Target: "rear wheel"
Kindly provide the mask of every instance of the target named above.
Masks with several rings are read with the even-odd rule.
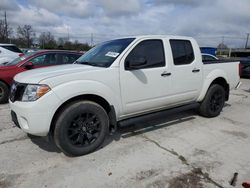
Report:
[[[99,104],[89,101],[79,101],[73,103],[63,110],[56,121],[54,133],[54,137],[56,145],[65,153],[70,155],[77,156],[87,154],[96,150],[104,141],[109,129],[109,119],[107,114],[105,110]]]
[[[8,101],[9,92],[9,88],[5,83],[0,81],[0,104],[7,103]]]
[[[199,111],[200,115],[207,117],[215,117],[219,115],[222,110],[223,107],[225,102],[225,89],[221,86],[217,84],[213,84],[208,90],[206,95],[199,108]]]

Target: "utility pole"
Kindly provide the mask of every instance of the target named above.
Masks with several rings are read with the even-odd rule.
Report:
[[[70,37],[69,36],[69,26],[67,26],[67,28],[68,40],[68,42]]]
[[[250,33],[247,33],[247,37],[245,47],[246,50],[248,47],[248,42]]]
[[[43,32],[43,36],[42,40],[43,50],[45,46],[45,32]]]
[[[222,36],[221,48],[220,46],[221,50],[220,48],[220,55],[222,55],[222,49],[223,51],[225,44],[224,46],[225,36]]]
[[[91,48],[93,45],[93,33],[91,33]]]
[[[6,40],[7,42],[8,36],[8,29],[7,26],[8,28],[7,23],[7,17],[6,12],[5,10],[4,17],[4,40]]]

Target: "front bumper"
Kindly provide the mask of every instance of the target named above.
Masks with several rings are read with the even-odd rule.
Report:
[[[23,102],[17,101],[13,102],[9,101],[11,110],[12,121],[14,122],[16,126],[20,128],[25,132],[33,135],[40,136],[46,136],[49,132],[52,119],[55,113],[60,102],[59,98],[52,92],[54,91],[50,91],[42,97],[36,101],[32,102]]]

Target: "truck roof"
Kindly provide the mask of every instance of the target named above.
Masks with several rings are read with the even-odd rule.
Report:
[[[132,36],[122,37],[120,38],[126,38],[130,37],[138,39],[149,38],[166,38],[181,39],[185,39],[189,40],[194,38],[191,37],[183,36],[167,35],[130,35]]]

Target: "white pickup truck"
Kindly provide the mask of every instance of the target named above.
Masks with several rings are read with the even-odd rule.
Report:
[[[128,38],[123,38],[105,42],[93,48],[78,59],[74,65],[65,65],[28,71],[17,75],[11,89],[10,104],[12,118],[16,125],[27,133],[40,136],[53,135],[56,144],[64,153],[77,156],[92,152],[101,146],[110,130],[115,128],[118,122],[144,115],[154,112],[199,102],[199,114],[208,117],[214,117],[220,114],[225,102],[229,99],[229,90],[239,87],[239,62],[208,63],[203,65],[199,47],[193,38],[170,36],[137,36]]]

